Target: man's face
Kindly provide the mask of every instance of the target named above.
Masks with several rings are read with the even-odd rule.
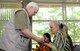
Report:
[[[29,10],[29,16],[33,16],[39,11],[35,10],[35,8],[31,7],[30,7]]]

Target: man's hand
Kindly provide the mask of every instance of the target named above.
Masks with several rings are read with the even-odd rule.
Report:
[[[38,37],[37,40],[38,43],[44,43],[44,38],[42,38]]]

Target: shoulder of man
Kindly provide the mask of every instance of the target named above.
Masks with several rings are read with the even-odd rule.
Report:
[[[16,14],[21,11],[24,12],[24,10],[18,10],[14,13]]]

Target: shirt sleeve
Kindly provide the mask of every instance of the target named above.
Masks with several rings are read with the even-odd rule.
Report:
[[[64,34],[65,35],[63,32],[59,32],[58,35],[57,46],[57,47],[60,51],[63,47],[63,43],[64,44],[66,36],[65,38]]]
[[[56,48],[60,48],[60,45],[62,45],[62,40],[60,34],[61,33],[57,33],[55,39],[55,44]]]
[[[63,36],[61,32],[58,32],[56,35],[54,45],[55,43],[56,48],[59,50],[63,49],[62,48],[63,43],[64,39],[63,41]]]
[[[23,29],[28,28],[29,24],[28,25],[27,13],[26,15],[25,11],[21,10],[22,11],[18,11],[15,15],[14,21],[15,29]]]

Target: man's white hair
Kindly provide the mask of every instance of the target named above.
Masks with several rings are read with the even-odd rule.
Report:
[[[26,8],[32,7],[36,9],[37,12],[39,9],[39,7],[37,3],[33,2],[29,2],[26,6]]]

